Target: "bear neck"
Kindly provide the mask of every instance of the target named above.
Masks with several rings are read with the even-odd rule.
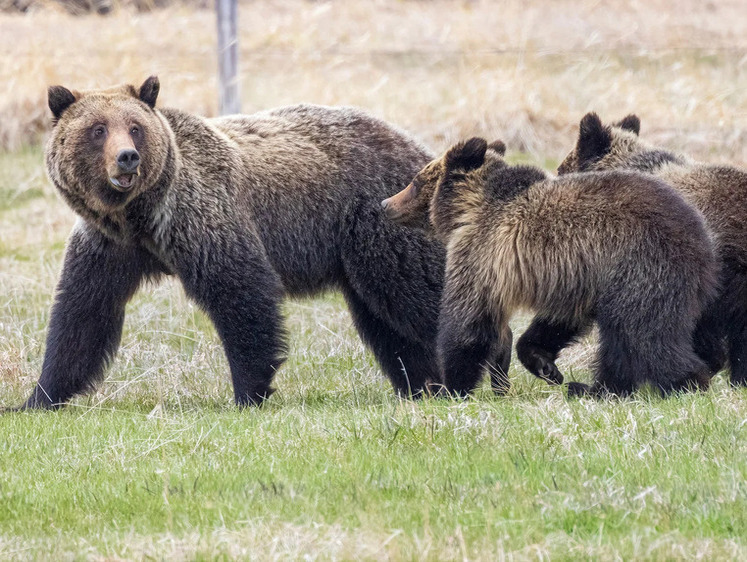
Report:
[[[489,170],[488,175],[486,193],[486,199],[497,211],[504,206],[528,191],[531,186],[548,178],[547,173],[541,169],[533,166],[521,165],[496,167]]]
[[[159,210],[171,186],[176,182],[179,169],[178,149],[172,138],[168,145],[168,149],[163,169],[155,183],[125,206],[126,221],[134,238],[152,238],[156,227],[154,223],[159,214]]]
[[[651,148],[632,154],[627,160],[624,167],[646,173],[656,174],[664,167],[669,165],[682,166],[688,165],[686,159],[672,152],[663,149]]]

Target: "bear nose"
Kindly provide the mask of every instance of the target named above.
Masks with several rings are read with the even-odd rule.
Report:
[[[139,153],[133,149],[124,149],[119,152],[117,156],[117,164],[122,171],[126,173],[134,172],[139,165],[140,159]]]

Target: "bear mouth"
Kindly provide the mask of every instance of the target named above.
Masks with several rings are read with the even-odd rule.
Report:
[[[131,174],[122,174],[115,176],[110,177],[109,181],[114,188],[120,191],[124,192],[128,191],[134,186],[135,180],[138,175],[136,172]]]

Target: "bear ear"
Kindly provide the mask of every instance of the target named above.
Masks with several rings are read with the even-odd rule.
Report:
[[[501,156],[504,156],[506,151],[506,147],[505,143],[501,140],[496,140],[489,144],[487,148],[496,152]]]
[[[624,130],[632,132],[638,136],[640,132],[640,119],[634,114],[630,114],[625,117],[619,122],[614,125]]]
[[[139,89],[138,98],[152,108],[154,109],[160,89],[160,84],[157,76],[153,75],[146,79]]]
[[[447,151],[445,158],[445,162],[447,169],[462,169],[466,171],[470,171],[479,167],[484,163],[485,156],[488,146],[486,139],[474,137],[466,141],[459,142]]]
[[[610,151],[612,140],[610,131],[602,124],[601,120],[597,114],[592,112],[585,115],[580,122],[577,150],[578,164],[580,169],[584,169],[585,165],[599,159]]]
[[[48,105],[53,114],[55,123],[59,120],[64,111],[78,99],[74,93],[62,86],[52,86],[48,88]]]

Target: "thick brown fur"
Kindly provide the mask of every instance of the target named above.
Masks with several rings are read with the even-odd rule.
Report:
[[[636,115],[629,115],[619,122],[605,126],[596,114],[589,113],[582,120],[577,144],[559,167],[558,172],[562,174],[584,171],[619,170],[634,170],[653,174],[670,184],[692,205],[702,212],[714,239],[721,270],[721,286],[718,297],[700,321],[696,335],[696,351],[709,365],[713,374],[723,367],[727,359],[722,342],[726,339],[732,384],[747,386],[747,171],[733,166],[705,164],[648,144],[639,138],[640,121]]]
[[[428,151],[401,131],[356,109],[301,105],[248,115],[208,119],[172,109],[155,109],[160,82],[151,76],[139,89],[129,85],[80,93],[57,86],[49,89],[49,104],[56,122],[45,153],[49,176],[66,201],[82,218],[71,235],[51,317],[41,379],[24,407],[53,407],[95,387],[119,344],[126,304],[144,280],[173,274],[213,321],[228,357],[237,405],[259,403],[272,392],[271,381],[285,354],[285,339],[280,307],[283,296],[307,296],[331,289],[341,290],[349,304],[354,323],[400,394],[419,395],[429,383],[440,379],[435,350],[439,304],[443,283],[444,247],[421,233],[393,224],[385,218],[380,200],[400,190],[430,158]]]
[[[563,381],[554,363],[560,350],[597,322],[601,336],[593,387],[573,383],[569,391],[625,395],[647,381],[665,392],[709,384],[708,369],[692,350],[692,336],[697,319],[713,297],[718,279],[712,242],[701,218],[670,186],[650,176],[628,172],[577,174],[552,180],[540,168],[506,165],[498,151],[489,150],[485,140],[475,138],[452,147],[444,156],[426,166],[407,188],[414,191],[400,207],[398,195],[387,201],[388,216],[401,222],[422,222],[409,215],[429,207],[429,227],[447,246],[446,276],[439,331],[439,353],[447,390],[461,394],[469,393],[481,377],[480,365],[489,349],[508,346],[509,320],[520,308],[537,311],[533,323],[517,344],[518,357],[531,372],[554,383]]]

